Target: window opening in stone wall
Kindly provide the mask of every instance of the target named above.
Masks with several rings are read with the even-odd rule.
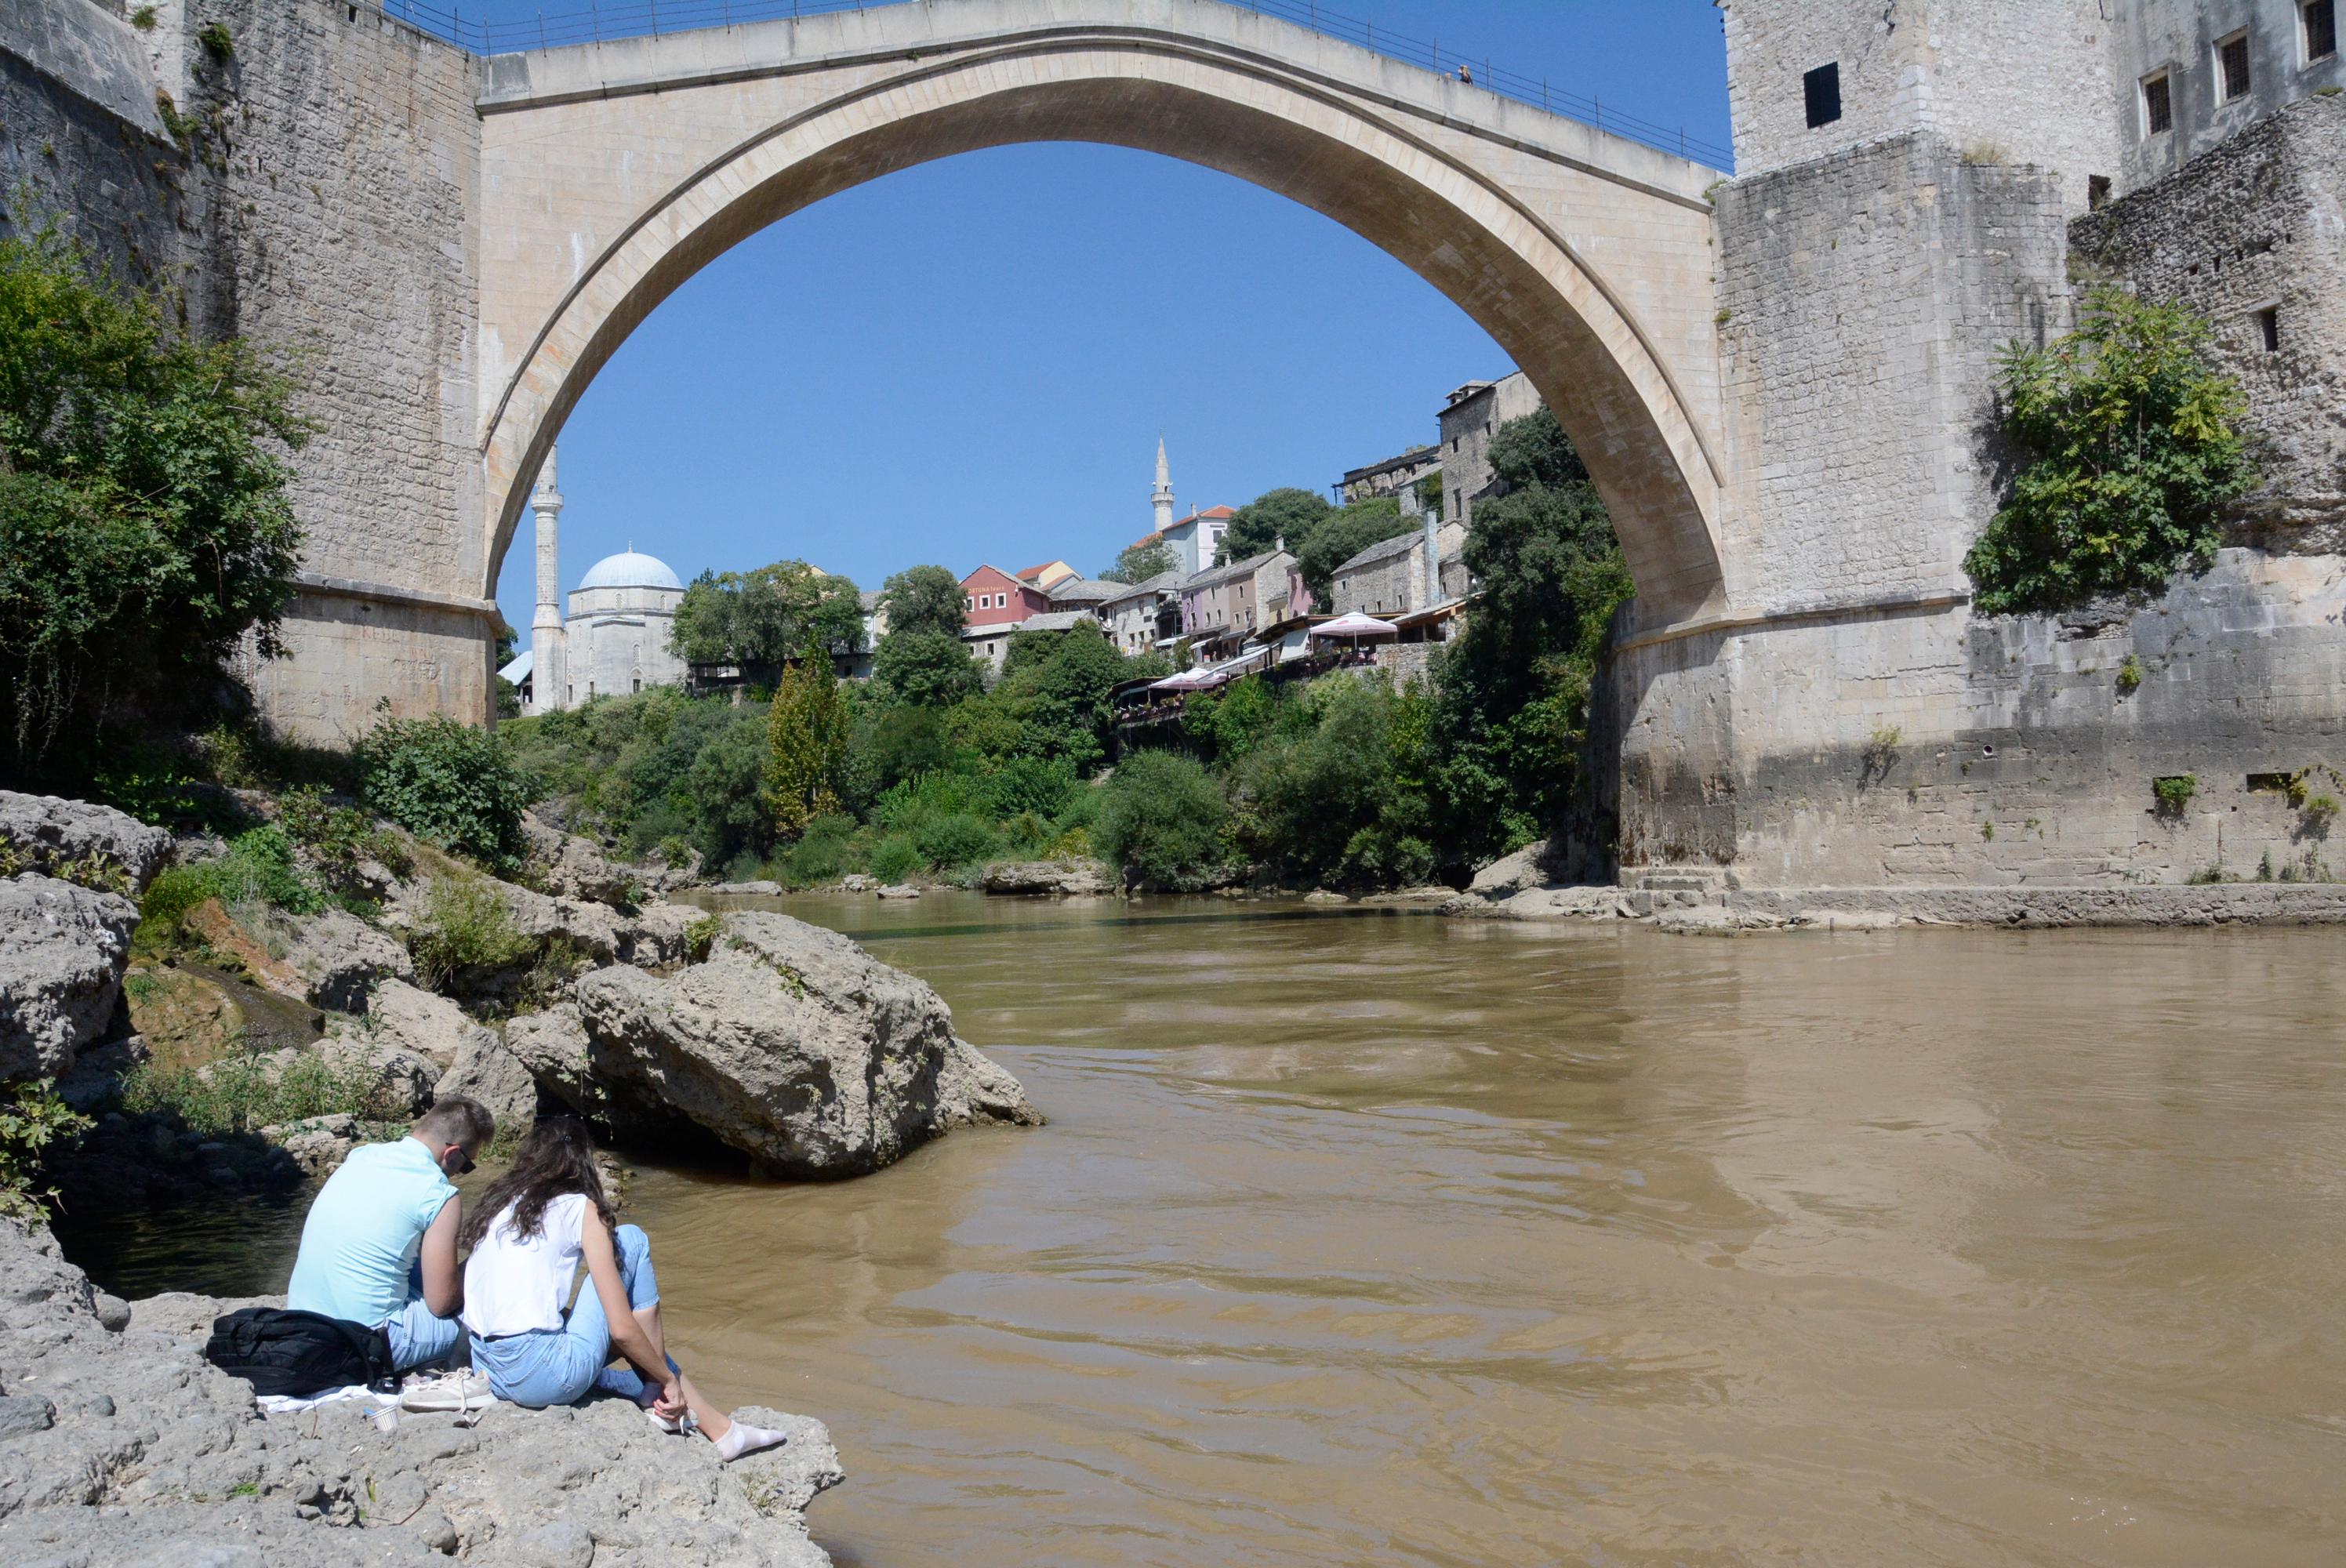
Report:
[[[2172,125],[2171,85],[2168,72],[2161,71],[2145,78],[2142,83],[2142,98],[2146,135],[2157,135],[2170,131]]]
[[[2216,46],[2218,84],[2222,102],[2229,103],[2246,97],[2250,89],[2250,73],[2248,38],[2244,31],[2219,41]]]
[[[2337,51],[2335,0],[2307,0],[2300,9],[2305,62],[2309,64],[2334,56]]]
[[[1813,128],[1836,121],[1841,117],[1841,102],[1837,63],[1830,63],[1807,71],[1802,76],[1807,126]]]
[[[2103,175],[2088,176],[2087,189],[2089,210],[2098,210],[2107,203],[2111,196],[2112,183],[2110,177]]]
[[[2277,352],[2280,350],[2277,307],[2269,307],[2256,311],[2254,314],[2264,351],[2269,353]]]

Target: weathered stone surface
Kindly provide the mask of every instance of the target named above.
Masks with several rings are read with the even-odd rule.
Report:
[[[581,981],[576,998],[596,1077],[610,1095],[648,1114],[681,1117],[780,1174],[847,1176],[886,1166],[962,1115],[988,1115],[1008,1097],[1002,1083],[962,1062],[946,1085],[958,1096],[947,1105],[939,1084],[957,1052],[948,1009],[926,983],[879,962],[845,937],[780,914],[745,911],[729,917],[728,934],[709,960],[665,980],[631,969],[607,969]]]
[[[1369,894],[1360,901],[1363,905],[1395,907],[1437,908],[1445,905],[1457,896],[1454,890],[1438,885],[1424,885]]]
[[[903,900],[917,899],[922,896],[922,891],[918,887],[908,884],[892,884],[877,889],[877,897],[885,900]]]
[[[119,989],[138,911],[128,899],[28,872],[0,882],[0,1080],[58,1075],[69,1069],[79,1053],[128,1029]]]
[[[333,1114],[262,1128],[262,1135],[278,1144],[311,1177],[330,1175],[354,1148],[367,1140],[367,1131],[353,1115]]]
[[[1032,1105],[1022,1087],[1007,1069],[956,1036],[950,1043],[939,1070],[936,1100],[938,1126],[947,1128],[990,1123],[1031,1125],[1042,1125],[1045,1119]]]
[[[707,912],[687,905],[658,902],[645,905],[622,924],[619,934],[620,961],[646,968],[667,968],[688,962],[690,932]]]
[[[523,823],[533,880],[549,894],[617,905],[627,903],[636,879],[628,871],[614,866],[601,848],[593,841],[547,824],[533,814],[525,813]]]
[[[543,1012],[514,1018],[506,1024],[504,1043],[508,1052],[521,1064],[545,1093],[574,1111],[593,1115],[601,1110],[603,1097],[595,1079],[590,1046],[576,1003],[565,1002]]]
[[[111,808],[80,800],[0,789],[0,838],[24,862],[24,868],[48,872],[63,862],[105,863],[120,869],[134,890],[142,891],[167,862],[173,844],[169,834]]]
[[[270,932],[282,942],[282,962],[300,981],[295,993],[319,1006],[340,1012],[362,1012],[372,991],[385,981],[412,982],[415,972],[413,959],[404,946],[389,933],[338,908],[330,907],[310,915],[275,917]]]
[[[984,874],[984,890],[991,894],[1037,896],[1088,895],[1116,891],[1119,884],[1112,870],[1096,860],[1003,861],[988,864]]]
[[[1487,864],[1475,872],[1467,891],[1484,898],[1503,898],[1543,885],[1551,881],[1544,866],[1549,850],[1547,840],[1539,840]]]
[[[495,1116],[499,1133],[525,1131],[536,1118],[538,1090],[530,1068],[492,1032],[484,1029],[470,1037],[434,1089],[434,1099],[460,1094],[478,1101]]]
[[[1303,895],[1302,901],[1307,904],[1321,906],[1331,906],[1347,904],[1352,901],[1346,894],[1328,889],[1314,889]]]
[[[749,1407],[742,1417],[791,1433],[783,1448],[723,1467],[705,1440],[658,1432],[629,1402],[613,1398],[540,1412],[497,1405],[467,1431],[449,1415],[406,1413],[386,1432],[352,1405],[271,1421],[257,1415],[247,1385],[203,1363],[199,1347],[213,1318],[243,1303],[173,1293],[134,1303],[120,1332],[107,1329],[87,1278],[62,1260],[47,1233],[0,1229],[0,1369],[12,1396],[0,1408],[0,1562],[134,1568],[308,1568],[446,1563],[449,1554],[497,1568],[540,1562],[555,1548],[604,1568],[662,1568],[678,1562],[817,1568],[830,1561],[807,1537],[802,1509],[844,1476],[820,1421]]]
[[[760,897],[780,896],[784,891],[778,882],[768,880],[752,880],[720,883],[710,886],[706,891],[711,893],[723,896]]]
[[[378,983],[368,999],[365,1015],[369,1033],[382,1042],[429,1059],[444,1068],[449,1067],[474,1041],[493,1033],[472,1020],[454,1002],[400,979],[386,979]]]

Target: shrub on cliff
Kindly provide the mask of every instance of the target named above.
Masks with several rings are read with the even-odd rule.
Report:
[[[250,633],[264,657],[276,654],[279,619],[291,595],[302,536],[284,493],[291,472],[281,454],[303,443],[309,427],[291,409],[294,387],[240,341],[198,343],[174,327],[154,298],[120,290],[52,229],[0,241],[0,750],[19,776],[46,762],[56,742],[91,743],[98,726],[129,709],[153,716],[210,693],[227,657]],[[63,770],[86,769],[92,759],[76,758]]]
[[[366,806],[430,842],[467,856],[494,870],[507,871],[519,866],[525,849],[521,815],[536,795],[536,783],[493,733],[442,716],[412,720],[386,720],[364,737],[353,749]]]
[[[1103,857],[1124,871],[1127,879],[1178,891],[1209,885],[1224,873],[1231,858],[1227,834],[1230,816],[1219,787],[1201,764],[1185,754],[1150,749],[1126,758],[1110,779],[1091,838]]]
[[[1965,558],[1980,610],[1992,614],[2058,610],[2100,595],[2153,596],[2180,571],[2205,569],[2219,543],[2223,513],[2253,482],[2240,426],[2247,406],[2238,384],[2209,363],[2208,324],[2182,305],[2144,301],[2105,284],[2087,293],[2080,327],[2041,350],[2014,345],[2004,353],[1998,383],[2003,428],[2026,458],[2003,506]]]

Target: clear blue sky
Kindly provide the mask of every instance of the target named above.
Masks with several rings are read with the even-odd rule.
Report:
[[[801,557],[872,588],[903,565],[935,561],[961,574],[985,561],[1012,571],[1060,556],[1093,574],[1147,527],[1155,441],[1165,435],[1180,506],[1241,504],[1276,484],[1324,490],[1344,470],[1433,439],[1441,396],[1462,381],[1503,373],[1508,360],[1480,329],[1415,275],[1331,221],[1231,177],[1127,148],[1056,144],[995,149],[910,169],[843,193],[760,233],[709,266],[652,314],[591,386],[560,436],[564,587],[630,540],[683,576]],[[1720,19],[1710,0],[1343,0],[1339,10],[1585,95],[1718,146],[1729,142]],[[535,587],[526,517],[498,584],[500,605],[526,644]],[[536,5],[494,0],[464,13],[527,19]]]

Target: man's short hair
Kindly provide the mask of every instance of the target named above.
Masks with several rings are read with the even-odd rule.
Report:
[[[411,1132],[435,1145],[453,1144],[475,1151],[486,1145],[494,1137],[495,1123],[493,1115],[477,1101],[464,1095],[450,1095],[437,1099],[432,1107],[413,1124]]]

